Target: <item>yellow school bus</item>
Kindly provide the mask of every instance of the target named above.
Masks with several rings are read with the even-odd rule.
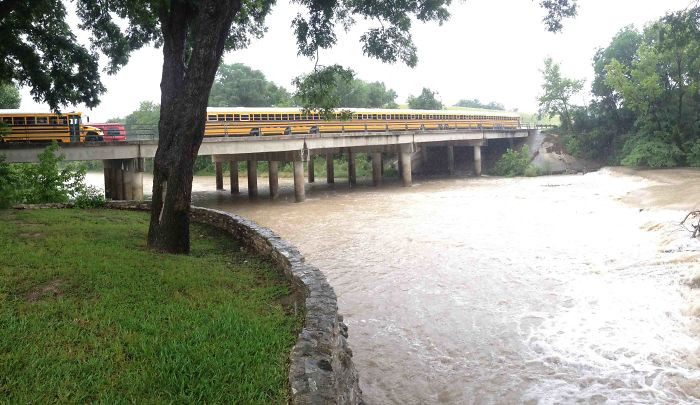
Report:
[[[0,110],[0,121],[2,125],[0,129],[0,142],[39,142],[56,141],[65,143],[72,142],[103,141],[103,131],[98,128],[83,124],[81,112],[65,112],[61,113],[31,112],[16,110]]]
[[[358,108],[340,109],[349,115],[345,117],[338,113],[332,119],[326,120],[318,114],[304,114],[300,108],[258,108],[226,107],[214,108],[210,107],[207,111],[207,118],[204,136],[210,137],[306,134],[329,132],[390,131],[412,130],[487,129],[514,129],[520,126],[520,114],[503,111],[479,110],[421,110],[399,109],[362,109]]]

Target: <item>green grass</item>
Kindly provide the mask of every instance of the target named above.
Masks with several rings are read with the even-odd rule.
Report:
[[[188,257],[151,252],[144,247],[149,217],[143,213],[102,210],[77,210],[0,211],[0,403],[75,403],[82,402],[125,403],[286,403],[288,399],[287,360],[302,319],[289,313],[282,304],[289,296],[289,286],[272,265],[245,253],[226,235],[210,227],[192,225],[192,252]]]

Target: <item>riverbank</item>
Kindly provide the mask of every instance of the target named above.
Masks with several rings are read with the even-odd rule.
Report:
[[[220,231],[208,226],[192,225],[192,253],[188,256],[165,255],[148,251],[144,246],[149,217],[146,213],[103,210],[51,210],[19,211],[0,211],[0,240],[4,242],[0,255],[0,321],[3,331],[0,348],[0,396],[3,402],[115,402],[126,399],[132,402],[191,402],[284,403],[289,400],[288,357],[302,323],[284,304],[290,292],[289,283],[273,265],[248,254]]]

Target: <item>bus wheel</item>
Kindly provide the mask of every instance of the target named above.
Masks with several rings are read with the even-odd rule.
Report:
[[[89,142],[98,141],[98,139],[99,139],[97,134],[93,132],[88,132],[85,138],[85,141]]]
[[[317,126],[312,126],[309,130],[309,134],[319,134],[319,127]]]
[[[260,136],[261,134],[260,128],[253,128],[252,130],[251,128],[250,135],[253,136]]]
[[[284,135],[291,135],[292,133],[292,128],[289,126],[287,126],[284,131]]]

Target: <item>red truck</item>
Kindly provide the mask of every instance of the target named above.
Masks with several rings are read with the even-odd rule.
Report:
[[[124,124],[120,123],[92,123],[91,125],[98,128],[102,129],[104,133],[104,142],[113,142],[126,141],[126,133],[125,129]]]

